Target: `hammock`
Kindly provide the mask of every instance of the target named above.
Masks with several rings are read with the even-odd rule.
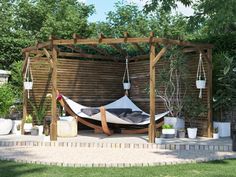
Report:
[[[146,113],[136,106],[127,96],[124,96],[119,99],[109,104],[105,105],[106,121],[109,123],[117,124],[130,125],[146,125],[150,123],[150,115]],[[99,109],[99,107],[92,107],[94,108],[84,106],[75,102],[67,97],[63,96],[63,100],[72,111],[78,116],[86,119],[90,119],[94,120],[101,121],[101,113]],[[169,111],[163,113],[155,115],[155,121],[159,120],[160,119],[169,113]]]

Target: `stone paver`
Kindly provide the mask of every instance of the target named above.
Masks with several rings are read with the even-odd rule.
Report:
[[[172,150],[150,149],[133,149],[111,148],[87,148],[65,147],[53,147],[41,146],[43,147],[35,146],[32,147],[28,146],[14,147],[0,147],[0,159],[4,159],[13,160],[21,162],[45,164],[49,165],[70,166],[101,167],[108,167],[113,166],[117,167],[138,166],[145,166],[160,165],[173,164],[184,163],[199,162],[219,159],[230,158],[236,158],[236,152],[219,152],[207,150],[203,151],[199,150],[191,150],[187,151],[179,150]]]

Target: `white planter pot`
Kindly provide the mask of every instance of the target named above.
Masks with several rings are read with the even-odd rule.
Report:
[[[219,139],[219,133],[213,133],[213,139]]]
[[[176,133],[176,130],[174,129],[162,129],[162,134],[164,138],[174,138]]]
[[[27,90],[31,90],[33,86],[33,82],[24,82],[24,88]]]
[[[43,141],[49,142],[50,140],[50,136],[44,136],[43,139]]]
[[[38,125],[37,128],[38,126],[39,134],[37,135],[43,135],[43,125]]]
[[[158,144],[162,144],[163,138],[155,138],[155,143]]]
[[[13,124],[11,119],[6,119],[0,118],[0,135],[5,135],[9,134],[12,128]]]
[[[33,128],[32,123],[24,123],[24,131],[28,133],[29,132],[31,132],[32,126]]]
[[[21,124],[21,120],[13,120],[13,124],[11,132],[14,134],[17,134],[18,130],[17,131],[17,126]],[[20,130],[19,129],[19,131],[20,131]]]
[[[129,90],[131,86],[131,84],[129,83],[123,83],[123,86],[124,90]]]
[[[206,80],[196,80],[196,85],[197,89],[205,89],[206,87]]]
[[[186,128],[185,127],[185,123],[184,119],[183,119],[176,117],[164,117],[164,124],[169,124],[173,126],[173,128],[177,130],[178,129]]]
[[[197,135],[197,128],[187,128],[188,136],[190,139],[195,139]]]
[[[220,137],[230,137],[231,131],[231,126],[230,122],[213,122],[213,126],[214,128],[218,128],[219,136]]]

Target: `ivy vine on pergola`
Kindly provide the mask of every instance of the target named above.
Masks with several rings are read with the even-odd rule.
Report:
[[[57,140],[57,93],[57,62],[58,56],[73,57],[107,60],[112,60],[116,61],[120,59],[120,58],[109,54],[104,48],[99,48],[98,45],[108,45],[114,49],[122,56],[126,56],[127,52],[119,45],[124,44],[129,44],[133,45],[136,49],[142,53],[144,53],[145,50],[141,47],[140,43],[149,44],[149,52],[148,56],[143,54],[141,55],[135,56],[129,59],[135,61],[145,59],[149,56],[150,64],[150,81],[149,79],[150,87],[150,122],[148,130],[149,142],[154,143],[156,131],[155,122],[155,76],[156,70],[155,66],[157,63],[166,52],[169,46],[175,45],[184,47],[183,52],[201,52],[203,57],[207,62],[207,77],[208,81],[207,88],[207,104],[208,108],[207,123],[207,133],[209,138],[211,136],[212,128],[212,51],[213,45],[209,44],[203,44],[195,43],[184,41],[161,38],[155,37],[153,32],[151,32],[149,37],[130,37],[128,33],[124,33],[124,37],[118,38],[107,38],[101,34],[95,39],[82,39],[79,35],[75,34],[73,35],[73,39],[59,39],[52,37],[49,38],[49,41],[42,43],[38,43],[34,46],[22,49],[23,54],[24,52],[25,59],[23,69],[23,73],[27,72],[26,71],[26,66],[28,61],[28,57],[34,54],[34,58],[45,56],[49,59],[52,72],[52,102],[51,117],[52,115],[50,130],[50,140]],[[23,107],[23,121],[27,114],[27,97],[26,90],[24,90]],[[78,45],[87,47],[96,52],[96,54],[90,54],[85,52],[82,48],[78,47]],[[66,48],[70,49],[74,52],[63,52],[59,50],[62,46]],[[163,46],[160,51],[156,55],[156,44]],[[23,122],[22,124],[22,134],[23,132]]]

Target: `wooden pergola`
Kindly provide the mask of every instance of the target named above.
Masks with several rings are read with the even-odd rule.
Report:
[[[203,57],[207,62],[207,77],[208,81],[207,88],[207,104],[208,108],[207,123],[207,133],[210,138],[212,134],[212,51],[213,45],[209,44],[198,44],[190,42],[184,41],[161,38],[155,37],[153,32],[151,32],[149,37],[130,37],[128,33],[124,33],[124,37],[120,38],[106,38],[104,35],[100,34],[98,38],[94,39],[82,39],[79,35],[75,34],[73,35],[73,39],[58,39],[50,37],[48,42],[38,43],[34,46],[22,49],[25,59],[23,69],[23,73],[27,72],[26,71],[27,59],[34,54],[34,58],[45,56],[49,59],[52,72],[52,101],[51,103],[52,107],[51,111],[52,117],[50,129],[50,139],[53,141],[57,140],[57,105],[56,101],[57,95],[57,64],[58,56],[75,57],[97,59],[120,61],[120,57],[113,56],[109,54],[106,50],[99,48],[98,45],[105,44],[110,46],[114,49],[119,52],[121,56],[126,56],[127,52],[122,48],[121,48],[120,44],[130,43],[137,49],[142,52],[145,50],[140,46],[140,43],[144,43],[149,44],[150,48],[150,53],[147,55],[142,54],[142,55],[135,56],[129,59],[135,61],[149,58],[150,64],[150,81],[149,79],[150,87],[150,123],[148,131],[149,141],[150,143],[154,143],[156,134],[155,121],[155,72],[156,74],[155,66],[171,45],[184,46],[183,52],[201,52]],[[24,90],[23,107],[23,119],[25,119],[27,112],[27,97],[26,90]],[[92,50],[96,51],[97,55],[85,53],[81,47],[76,47],[79,45],[85,45]],[[60,49],[61,45],[76,52],[77,53],[61,52]],[[156,55],[156,45],[164,46]],[[22,125],[22,134],[23,132],[23,123]]]

